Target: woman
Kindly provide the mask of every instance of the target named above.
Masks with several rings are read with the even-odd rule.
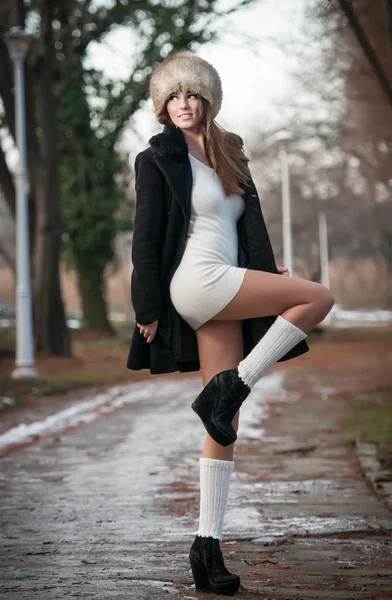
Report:
[[[197,590],[223,594],[236,593],[241,579],[226,569],[219,546],[233,464],[233,456],[240,406],[258,380],[276,361],[290,359],[307,351],[306,337],[309,330],[324,319],[335,302],[327,288],[315,283],[288,276],[287,268],[276,266],[255,186],[249,172],[240,137],[225,131],[214,122],[221,106],[222,92],[219,75],[211,64],[189,52],[180,52],[170,56],[154,70],[150,83],[150,91],[159,123],[165,125],[164,132],[151,138],[149,147],[138,155],[135,162],[137,198],[132,256],[134,268],[132,276],[132,295],[137,324],[132,340],[127,365],[130,369],[150,368],[151,373],[202,370],[204,389],[192,405],[208,431],[200,464],[200,517],[198,533],[190,551],[190,561]]]

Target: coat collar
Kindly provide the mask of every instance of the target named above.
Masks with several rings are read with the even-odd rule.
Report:
[[[175,157],[188,160],[183,164],[190,168],[190,166],[188,156],[188,147],[184,135],[181,130],[173,125],[165,125],[162,132],[151,137],[149,141],[154,158],[158,163],[160,159],[168,159],[172,165],[172,161],[170,159]],[[245,189],[244,197],[246,197],[250,187],[255,187],[251,177],[250,176],[248,184]]]
[[[162,172],[181,207],[187,222],[189,222],[191,211],[192,179],[192,171],[188,155],[188,147],[183,134],[181,130],[172,125],[166,125],[161,133],[155,135],[149,141],[155,162]],[[254,185],[250,178],[250,185],[247,185],[243,196],[247,207],[251,195],[257,197],[257,191],[253,191]]]
[[[165,156],[172,155],[187,156],[188,152],[188,147],[186,143],[185,138],[181,130],[172,125],[166,125],[161,133],[154,136],[149,140],[154,156]]]
[[[188,148],[182,131],[173,126],[165,126],[163,132],[154,136],[150,140],[150,144],[155,162],[162,172],[167,182],[178,202],[184,215],[185,220],[188,224],[190,218],[191,210],[192,180],[192,172],[188,154]]]

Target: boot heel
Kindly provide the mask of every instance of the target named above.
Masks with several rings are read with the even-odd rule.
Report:
[[[234,594],[238,591],[240,584],[240,580],[239,576],[229,572],[225,566],[219,544],[219,540],[211,537],[203,537],[197,535],[189,554],[189,558],[196,590],[202,592],[211,592],[221,595],[230,595]]]
[[[207,591],[209,582],[207,573],[204,565],[197,560],[193,557],[189,556],[190,563],[194,581],[195,585],[197,591]]]

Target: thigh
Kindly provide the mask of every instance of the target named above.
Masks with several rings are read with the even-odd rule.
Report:
[[[240,320],[230,321],[219,320],[219,321],[210,320],[199,328],[196,332],[201,370],[204,386],[218,373],[224,370],[235,368],[243,358],[243,344],[242,323]]]
[[[247,270],[241,288],[225,308],[213,317],[213,320],[234,320],[279,315],[290,308],[302,304],[307,304],[317,299],[322,286],[316,283],[298,278],[254,270]]]

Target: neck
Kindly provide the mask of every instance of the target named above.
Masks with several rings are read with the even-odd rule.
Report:
[[[202,130],[203,129],[199,128],[195,131],[191,130],[182,130],[189,150],[198,150],[204,152],[205,148],[204,135]]]

